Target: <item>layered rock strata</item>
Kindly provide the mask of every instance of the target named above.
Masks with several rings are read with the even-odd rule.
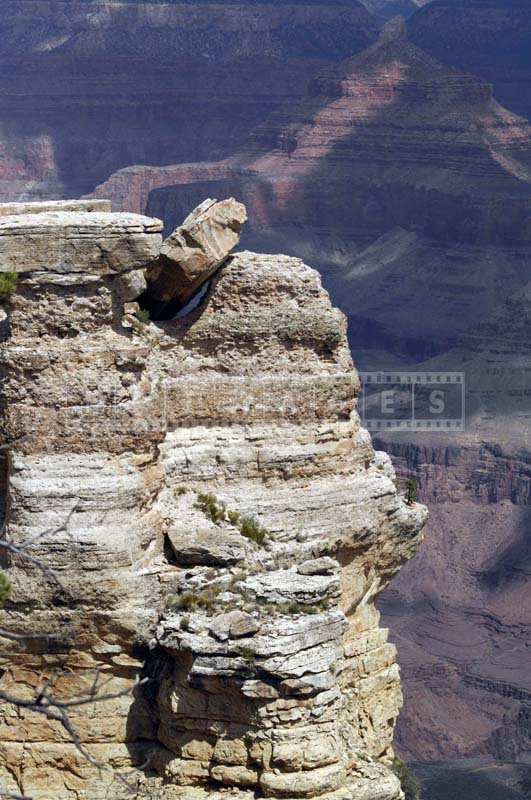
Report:
[[[298,101],[314,71],[362,49],[377,37],[377,22],[359,1],[267,3],[244,0],[235,3],[197,2],[84,2],[80,0],[4,0],[0,42],[0,199],[7,200],[78,196],[91,190],[116,170],[133,164],[162,164],[221,158],[240,146],[248,132],[283,102]]]
[[[31,553],[54,571],[55,580],[27,561],[15,560],[8,570],[14,588],[1,624],[19,633],[37,633],[28,652],[14,643],[3,659],[2,688],[30,696],[49,675],[60,696],[79,695],[98,669],[114,699],[73,709],[71,718],[90,757],[128,775],[138,798],[214,797],[228,786],[243,797],[315,797],[399,800],[402,791],[391,769],[393,727],[402,701],[394,648],[379,625],[374,600],[418,546],[427,511],[400,498],[388,456],[375,452],[355,410],[359,384],[347,348],[344,317],[332,307],[316,273],[297,259],[241,253],[229,259],[214,279],[202,305],[186,317],[154,325],[124,313],[123,278],[159,257],[162,223],[152,218],[95,211],[54,211],[0,219],[0,270],[18,270],[18,283],[2,331],[1,367],[2,439],[8,450],[2,480],[8,537],[20,544],[34,538]],[[0,717],[1,782],[5,789],[39,798],[115,798],[128,791],[111,771],[102,771],[82,757],[61,728],[5,706]],[[133,697],[128,691],[139,673],[149,680]]]
[[[440,240],[495,246],[529,241],[531,138],[527,122],[504,109],[493,99],[491,87],[477,78],[446,67],[410,42],[403,23],[396,19],[385,26],[378,42],[354,57],[315,75],[302,102],[284,106],[253,131],[235,155],[215,165],[171,169],[162,167],[158,176],[161,181],[173,176],[173,185],[163,189],[153,169],[146,169],[143,180],[139,169],[117,173],[96,190],[93,196],[113,198],[116,208],[144,212],[146,208],[133,205],[148,192],[150,214],[164,207],[166,218],[176,224],[185,209],[194,206],[206,192],[213,195],[232,194],[246,203],[253,233],[272,232],[274,243],[318,240],[325,257],[335,236],[359,246],[367,244],[397,226]]]
[[[530,561],[529,544],[531,485],[531,458],[522,436],[501,445],[469,434],[458,442],[434,436],[429,440],[407,441],[402,434],[389,435],[378,443],[391,453],[399,475],[417,477],[420,498],[430,506],[430,538],[417,559],[405,568],[396,582],[385,592],[379,605],[397,640],[404,681],[405,709],[398,727],[397,742],[402,753],[415,760],[436,760],[482,754],[504,761],[517,761],[528,752],[531,691],[527,652],[530,610],[529,589]]]
[[[531,22],[527,0],[438,0],[419,11],[409,22],[411,35],[416,44],[443,62],[480,76],[493,85],[496,96],[506,106],[518,114],[531,118]]]

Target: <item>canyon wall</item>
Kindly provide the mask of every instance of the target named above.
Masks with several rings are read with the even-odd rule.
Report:
[[[403,22],[395,20],[386,25],[377,42],[356,56],[318,73],[310,84],[305,98],[299,103],[284,106],[251,132],[244,146],[232,156],[215,165],[198,164],[195,171],[191,165],[145,170],[143,191],[138,190],[143,176],[138,166],[117,173],[95,190],[94,196],[109,196],[116,207],[138,212],[137,202],[151,195],[149,208],[163,207],[169,221],[204,190],[205,181],[213,184],[213,190],[229,189],[247,202],[252,230],[261,236],[271,232],[287,241],[320,237],[322,258],[335,235],[353,247],[368,244],[397,226],[446,241],[501,245],[529,240],[529,171],[531,163],[530,130],[526,121],[505,110],[493,98],[491,89],[485,82],[440,64],[409,41]]]
[[[248,132],[281,103],[298,101],[314,71],[361,49],[377,36],[377,24],[362,4],[355,1],[332,3],[164,3],[54,2],[6,0],[0,22],[0,200],[79,196],[90,191],[117,169],[133,164],[164,164],[221,158],[240,146]]]
[[[409,26],[412,38],[419,46],[445,63],[482,77],[493,85],[496,97],[506,106],[518,114],[531,118],[531,22],[527,0],[439,0],[426,6],[411,18]]]
[[[400,434],[376,441],[390,453],[401,477],[417,477],[420,497],[430,508],[431,528],[429,548],[423,549],[385,594],[380,607],[397,640],[404,675],[406,704],[398,729],[398,743],[402,752],[414,760],[440,760],[479,754],[515,762],[528,750],[531,691],[526,651],[529,619],[528,584],[531,564],[529,548],[531,465],[529,449],[523,446],[497,446],[468,437],[468,441],[408,441]]]
[[[221,789],[233,787],[233,796],[394,800],[404,797],[391,769],[393,729],[402,701],[394,647],[379,624],[375,600],[419,545],[426,509],[399,496],[389,456],[375,451],[355,409],[360,383],[349,354],[344,316],[332,306],[316,272],[297,259],[244,252],[232,256],[214,278],[200,307],[169,322],[149,323],[134,302],[124,305],[125,288],[159,257],[162,221],[73,203],[67,209],[24,207],[0,217],[0,270],[19,273],[1,330],[3,495],[8,537],[40,562],[14,558],[8,569],[13,591],[2,615],[2,628],[31,637],[29,650],[13,640],[2,660],[1,690],[31,698],[47,679],[56,695],[66,700],[101,681],[113,699],[72,708],[71,719],[89,761],[80,754],[61,725],[5,703],[0,716],[2,788],[45,800],[130,797],[132,784],[138,798],[221,797]],[[147,681],[132,693],[137,674]],[[127,773],[127,787],[116,776]]]

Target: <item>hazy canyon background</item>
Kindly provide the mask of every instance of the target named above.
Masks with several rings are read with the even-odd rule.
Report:
[[[355,364],[362,369],[414,368],[465,371],[467,383],[467,429],[461,434],[386,434],[376,443],[389,451],[403,477],[415,476],[431,514],[426,544],[381,599],[382,613],[399,648],[406,700],[397,735],[400,752],[411,761],[429,763],[475,758],[524,763],[529,756],[531,678],[526,647],[529,620],[531,352],[531,17],[528,0],[374,0],[342,2],[61,2],[57,0],[3,0],[0,24],[0,197],[1,201],[93,195],[111,198],[116,210],[146,211],[174,227],[202,198],[234,196],[246,203],[251,217],[243,246],[300,256],[319,269],[334,301],[347,314]],[[502,781],[499,797],[522,797]]]

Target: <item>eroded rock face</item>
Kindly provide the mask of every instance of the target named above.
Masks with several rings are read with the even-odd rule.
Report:
[[[531,115],[531,22],[527,0],[440,0],[436,3],[429,4],[410,20],[411,35],[417,45],[447,64],[480,76],[494,87],[495,96],[509,109],[529,119]]]
[[[426,513],[424,506],[406,504],[398,494],[389,457],[375,452],[355,410],[359,384],[348,350],[344,317],[332,307],[316,273],[297,259],[244,252],[230,258],[215,277],[204,304],[183,319],[157,324],[123,318],[123,278],[160,248],[160,221],[126,215],[63,211],[51,216],[4,217],[0,229],[0,270],[15,264],[20,272],[1,349],[2,438],[9,450],[4,483],[8,534],[19,543],[48,528],[32,551],[60,576],[60,585],[43,577],[31,564],[20,562],[9,567],[14,590],[2,624],[20,632],[43,631],[30,650],[3,657],[2,686],[25,693],[56,669],[58,690],[70,696],[92,680],[95,667],[109,680],[106,691],[128,689],[140,672],[150,680],[141,691],[72,713],[79,735],[90,755],[116,770],[133,770],[137,798],[217,797],[222,788],[234,786],[237,796],[397,800],[403,796],[391,769],[393,727],[402,701],[394,648],[379,625],[374,600],[418,546]],[[5,787],[40,798],[116,798],[125,790],[110,771],[101,772],[82,758],[60,729],[4,706],[0,720],[0,778]],[[106,243],[113,239],[111,266]]]
[[[479,245],[503,246],[508,242],[529,242],[530,125],[493,100],[491,85],[473,76],[450,69],[421,50],[407,39],[404,26],[392,20],[383,30],[379,41],[359,54],[315,75],[302,102],[285,106],[256,127],[233,157],[213,165],[163,167],[127,170],[115,174],[93,192],[95,197],[113,197],[114,207],[145,212],[146,206],[132,205],[147,196],[150,213],[158,214],[158,208],[165,208],[167,222],[174,211],[179,221],[183,210],[197,203],[204,193],[233,195],[246,203],[254,236],[271,234],[271,246],[316,241],[324,263],[335,240],[364,246],[398,226],[438,240]]]

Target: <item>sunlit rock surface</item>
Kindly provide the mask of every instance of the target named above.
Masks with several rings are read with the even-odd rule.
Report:
[[[68,211],[3,217],[0,233],[8,267],[16,263],[20,277],[2,330],[1,365],[2,440],[7,447],[3,478],[8,535],[18,543],[49,529],[31,551],[56,572],[60,585],[26,562],[15,562],[9,570],[14,592],[1,624],[19,632],[42,632],[28,653],[4,656],[2,684],[14,691],[30,691],[44,676],[59,670],[58,691],[68,695],[85,687],[96,667],[108,681],[107,690],[127,690],[139,673],[151,679],[140,692],[98,705],[81,706],[71,716],[91,757],[129,775],[139,798],[216,797],[223,787],[234,787],[236,795],[397,800],[403,796],[391,769],[393,729],[402,701],[394,647],[379,624],[374,600],[418,547],[427,510],[419,504],[407,505],[397,491],[389,457],[375,451],[355,412],[359,383],[347,348],[345,317],[333,308],[316,272],[297,259],[244,252],[231,257],[218,272],[201,307],[180,319],[154,324],[124,311],[123,278],[160,249],[160,221],[130,215]],[[0,718],[2,782],[10,790],[40,798],[115,798],[127,790],[110,771],[100,771],[82,758],[60,728],[5,707]]]

